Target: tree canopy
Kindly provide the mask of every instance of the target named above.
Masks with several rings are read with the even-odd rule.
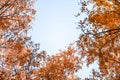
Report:
[[[87,80],[98,80],[96,79],[105,80],[120,80],[120,39],[119,41],[120,35],[120,1],[118,0],[80,0],[80,12],[75,16],[80,17],[80,21],[78,23],[79,29],[80,27],[81,33],[79,38],[80,39],[76,41],[77,45],[77,47],[72,44],[70,44],[66,50],[62,50],[57,54],[50,56],[45,52],[47,51],[39,51],[39,47],[40,45],[33,42],[29,36],[27,35],[29,30],[32,26],[31,27],[31,22],[34,18],[35,13],[36,11],[34,8],[34,4],[35,0],[1,0],[0,3],[0,80],[82,80],[75,74],[78,70],[82,70],[83,64],[87,62],[87,67],[88,66],[96,61],[98,62],[99,67],[99,71],[97,71],[93,69],[92,72],[91,76],[87,78],[84,79]]]
[[[38,51],[39,49],[39,44],[34,43],[28,35],[27,35],[29,30],[32,26],[31,27],[31,22],[34,18],[34,17],[36,10],[35,10],[33,5],[34,5],[35,0],[1,0],[0,3],[0,80],[58,80],[62,79],[69,80],[76,80],[77,78],[74,74],[77,70],[81,68],[82,61],[81,63],[80,58],[80,56],[75,56],[78,54],[74,53],[77,51],[71,46],[69,46],[67,50],[62,51],[54,56],[50,56],[45,52],[47,51]]]
[[[95,79],[101,78],[99,79],[112,80],[119,80],[120,78],[120,1],[118,0],[81,0],[81,10],[79,16],[81,17],[82,14],[86,14],[88,16],[86,17],[85,15],[85,18],[79,22],[79,26],[82,32],[82,33],[80,36],[78,42],[77,40],[78,46],[78,47],[82,52],[81,54],[85,57],[86,55],[86,61],[88,65],[94,63],[92,62],[97,61],[99,62],[98,66],[99,65],[100,72],[99,75],[96,71],[96,75],[94,72],[93,78],[98,77]],[[88,7],[91,3],[94,4],[92,9],[91,9]]]

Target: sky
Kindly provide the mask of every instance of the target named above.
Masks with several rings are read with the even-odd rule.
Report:
[[[60,48],[62,50],[66,48],[70,43],[76,41],[78,38],[80,34],[80,30],[76,28],[79,26],[75,23],[79,22],[79,18],[76,18],[75,16],[79,11],[79,6],[78,4],[79,0],[37,0],[37,2],[35,4],[35,8],[37,12],[35,16],[35,19],[32,24],[33,26],[33,27],[30,31],[30,35],[32,36],[32,40],[36,43],[40,43],[40,50],[44,50],[47,51],[48,54],[51,55],[58,53],[59,53]],[[82,78],[86,77],[90,74],[88,74],[91,70],[93,68],[97,68],[96,65],[97,67],[96,63],[92,65],[91,64],[90,68],[85,67],[85,65],[84,64],[83,70],[78,72],[77,75],[78,75]]]
[[[66,47],[72,42],[76,41],[78,39],[80,32],[80,30],[76,29],[78,27],[76,23],[78,22],[77,18],[75,16],[77,13],[79,8],[78,4],[79,0],[37,0],[37,2],[35,4],[35,8],[37,12],[35,18],[34,22],[32,23],[33,27],[30,32],[30,35],[32,35],[32,40],[35,42],[40,43],[40,50],[46,50],[49,55],[58,53],[60,49],[64,49]]]

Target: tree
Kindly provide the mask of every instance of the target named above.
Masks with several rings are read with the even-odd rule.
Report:
[[[79,56],[75,49],[70,45],[67,50],[62,51],[58,54],[57,54],[54,56],[48,61],[47,62],[44,66],[45,67],[40,68],[38,72],[37,73],[38,76],[41,76],[35,79],[36,80],[44,79],[47,80],[76,80],[80,79],[76,76],[75,75],[75,74],[78,70],[82,68],[82,63],[83,63],[81,59],[81,56]]]
[[[93,79],[95,79],[95,77],[102,79],[109,80],[119,80],[120,78],[120,8],[120,1],[118,0],[81,0],[80,2],[81,6],[81,10],[78,16],[80,16],[80,17],[85,15],[88,17],[86,17],[82,20],[80,20],[79,24],[79,28],[80,28],[82,32],[77,43],[79,50],[81,50],[81,55],[85,58],[88,65],[93,63],[93,62],[97,60],[99,62],[98,66],[99,65],[100,72],[97,72],[93,70]],[[93,7],[91,10],[90,7],[93,2]]]
[[[35,44],[27,34],[29,30],[31,27],[31,22],[33,18],[34,20],[35,11],[33,7],[33,5],[35,1],[33,0],[1,0],[0,3],[0,80],[58,80],[62,79],[67,80],[75,80],[79,79],[74,75],[75,72],[81,68],[82,63],[81,56],[77,54],[76,49],[75,49],[70,45],[67,50],[62,51],[58,54],[53,56],[49,56],[45,51],[38,52],[39,48],[39,44]]]
[[[37,52],[38,48],[38,44],[33,44],[33,43],[27,35],[28,30],[31,28],[30,21],[34,18],[35,10],[34,11],[33,6],[34,0],[1,0],[0,3],[0,64],[0,79],[3,80],[7,80],[16,79],[18,80],[18,78],[23,80],[27,79],[29,75],[28,76],[28,72],[31,70],[27,70],[25,67],[27,64],[28,66],[26,67],[30,67],[29,64],[30,61],[32,57],[31,56]]]

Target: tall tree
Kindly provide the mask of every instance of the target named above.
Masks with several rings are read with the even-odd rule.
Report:
[[[119,80],[120,78],[120,1],[118,0],[81,0],[80,2],[81,6],[81,10],[79,14],[76,16],[81,16],[79,17],[86,15],[84,19],[79,21],[79,28],[80,28],[82,32],[77,43],[78,43],[78,47],[80,51],[81,49],[81,54],[84,58],[86,55],[86,58],[85,58],[88,65],[93,63],[93,62],[97,60],[99,62],[98,66],[99,65],[100,72],[99,74],[93,70],[93,79],[98,78],[108,80]],[[94,7],[91,9],[89,8]],[[92,4],[93,6],[90,5]]]
[[[36,80],[44,79],[47,80],[78,80],[79,78],[75,74],[78,70],[82,68],[82,63],[83,63],[81,59],[81,56],[77,53],[75,48],[72,48],[74,47],[70,45],[67,49],[67,50],[62,51],[58,54],[57,54],[54,56],[48,61],[47,61],[46,65],[43,66],[45,67],[40,68],[38,72],[37,73],[38,76],[41,76],[35,79]]]
[[[0,80],[75,80],[79,79],[74,75],[75,72],[81,68],[82,63],[81,58],[81,56],[77,54],[76,49],[70,46],[67,50],[63,51],[62,51],[58,54],[54,56],[48,56],[45,51],[38,52],[39,48],[39,44],[33,44],[35,43],[31,41],[30,37],[28,37],[27,33],[30,28],[31,28],[31,24],[30,24],[33,18],[34,18],[35,12],[34,7],[33,9],[34,0],[0,0]]]
[[[27,36],[27,33],[28,31],[31,27],[30,23],[33,18],[34,18],[35,10],[34,11],[33,6],[34,0],[0,0],[0,64],[0,79],[3,80],[13,79],[17,79],[19,78],[23,80],[27,79],[27,75],[29,71],[28,72],[25,68],[25,65],[27,65],[31,59],[31,56],[36,53],[36,52],[38,49],[38,45],[34,45],[30,39],[31,38]],[[15,77],[18,76],[19,73],[19,77]],[[25,77],[26,75],[26,79]]]

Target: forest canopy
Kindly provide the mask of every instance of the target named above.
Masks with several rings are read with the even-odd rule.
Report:
[[[0,0],[0,80],[81,80],[80,76],[74,74],[76,73],[83,68],[84,63],[88,64],[85,66],[88,66],[92,64],[96,61],[98,62],[99,69],[98,71],[93,69],[90,77],[84,78],[84,80],[120,80],[120,26],[120,0],[80,0],[79,4],[80,6],[80,10],[76,16],[80,19],[78,23],[78,26],[80,30],[80,35],[78,40],[74,43],[69,45],[67,49],[61,51],[57,54],[51,56],[45,51],[39,51],[40,49],[39,48],[40,44],[34,43],[28,35],[28,31],[32,28],[31,23],[35,16],[36,11],[34,7],[35,0]],[[83,19],[83,15],[85,15],[84,17]]]
[[[85,0],[81,0],[81,9],[78,16],[80,16],[83,14],[87,14],[87,18],[86,16],[82,21],[81,19],[78,25],[82,32],[83,32],[80,36],[78,41],[77,42],[78,48],[83,52],[81,53],[85,58],[86,56],[86,63],[89,65],[93,63],[93,62],[97,60],[99,63],[99,68],[100,72],[95,72],[94,70],[93,79],[112,80],[119,80],[120,78],[120,42],[120,6],[120,1],[118,0]],[[93,4],[93,7],[90,11],[90,8],[88,6],[91,4]]]

